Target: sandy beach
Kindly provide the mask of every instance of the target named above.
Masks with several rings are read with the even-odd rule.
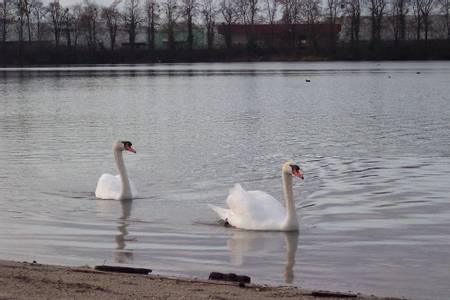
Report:
[[[0,299],[134,299],[246,299],[275,299],[279,298],[300,299],[358,299],[363,300],[394,299],[354,294],[337,293],[322,291],[311,291],[293,287],[272,287],[249,284],[241,287],[236,283],[198,279],[178,278],[165,277],[156,275],[140,275],[98,271],[88,267],[71,267],[44,265],[37,263],[0,261]]]

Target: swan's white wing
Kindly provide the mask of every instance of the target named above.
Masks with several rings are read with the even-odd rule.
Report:
[[[122,184],[121,180],[120,175],[113,175],[105,173],[99,178],[95,192],[95,196],[100,199],[108,199],[119,200],[122,188]],[[137,190],[131,180],[130,178],[129,180],[132,196],[135,199],[138,195]]]
[[[286,211],[279,201],[266,193],[261,191],[246,191],[237,183],[230,191],[226,201],[231,211],[229,214],[228,222],[233,226],[244,229],[257,230],[279,230],[286,216]]]
[[[109,174],[104,173],[98,180],[96,189],[95,194],[96,197],[102,199],[111,199],[118,200],[120,195],[121,189],[121,183],[120,176],[118,175],[114,176],[110,174]]]

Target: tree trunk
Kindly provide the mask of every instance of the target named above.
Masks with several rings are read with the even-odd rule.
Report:
[[[170,24],[168,30],[168,46],[171,51],[175,50],[175,44],[174,31],[173,24]]]
[[[152,19],[150,29],[151,36],[150,43],[150,48],[153,52],[155,49],[155,36],[156,32],[154,18],[153,16]]]
[[[405,14],[402,13],[399,17],[399,34],[400,40],[405,40],[406,34],[406,18]]]
[[[2,21],[2,43],[6,43],[7,33],[7,27],[6,20],[6,16],[5,16]]]
[[[422,24],[421,17],[419,16],[417,16],[416,29],[416,39],[419,40],[421,39],[421,22]]]
[[[67,47],[70,48],[71,48],[72,45],[71,40],[71,36],[70,29],[67,24],[66,33]]]
[[[193,28],[192,19],[192,15],[189,15],[187,20],[188,34],[187,39],[188,49],[191,50],[193,49]]]
[[[232,48],[231,31],[231,24],[227,24],[226,26],[225,24],[225,40],[227,50]]]
[[[116,33],[115,32],[115,28],[112,27],[114,26],[112,23],[109,29],[110,35],[110,48],[113,53],[115,46],[115,37]]]
[[[27,20],[27,24],[28,38],[28,42],[30,43],[32,42],[31,27],[30,17],[28,11],[26,15]]]
[[[207,26],[207,49],[209,50],[213,49],[214,31],[214,23],[208,23]]]
[[[424,15],[423,19],[424,25],[424,38],[426,42],[428,39],[429,23],[428,19],[428,15]]]

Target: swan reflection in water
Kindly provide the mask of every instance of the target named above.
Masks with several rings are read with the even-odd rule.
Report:
[[[133,253],[132,249],[126,249],[126,241],[133,241],[136,239],[132,238],[130,239],[128,236],[129,232],[128,231],[129,222],[128,220],[131,214],[132,204],[132,200],[121,200],[122,215],[118,220],[118,224],[117,228],[120,233],[115,236],[115,240],[117,245],[115,253],[116,257],[116,262],[121,263],[127,263],[133,261]]]
[[[230,251],[232,263],[239,266],[243,264],[245,257],[263,257],[271,254],[277,256],[281,253],[286,252],[284,274],[285,283],[292,284],[294,277],[294,273],[293,268],[295,264],[295,259],[298,243],[298,232],[269,232],[247,231],[235,230],[227,244]]]
[[[129,219],[131,215],[132,206],[133,200],[122,200],[118,201],[110,200],[99,200],[99,198],[96,202],[97,209],[103,213],[109,214],[115,214],[118,210],[118,206],[120,202],[121,214],[117,221],[117,229],[118,233],[114,235],[116,246],[114,253],[114,258],[115,262],[122,263],[128,263],[133,261],[133,249],[127,249],[127,242],[133,241],[137,240],[134,238],[130,238],[128,230],[129,223]]]

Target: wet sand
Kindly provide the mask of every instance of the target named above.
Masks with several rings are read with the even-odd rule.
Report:
[[[240,288],[237,283],[195,279],[165,277],[156,275],[140,275],[97,271],[89,267],[71,267],[44,265],[36,263],[0,261],[0,300],[9,299],[139,299],[216,299],[220,300],[227,299],[274,299],[283,298],[308,300],[327,299],[352,299],[369,300],[390,299],[394,298],[379,298],[372,296],[365,296],[357,294],[343,294],[339,295],[331,292],[310,291],[292,287],[270,287],[250,284]]]

